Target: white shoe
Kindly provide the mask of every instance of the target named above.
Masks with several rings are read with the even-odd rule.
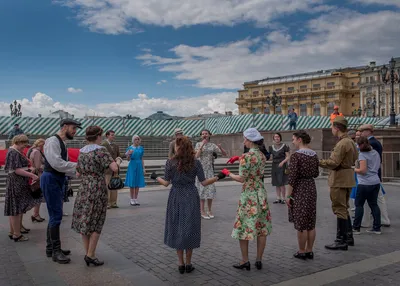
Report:
[[[136,198],[135,200],[135,205],[140,206],[140,204],[138,200]]]
[[[215,218],[215,216],[209,212],[207,212],[208,217],[211,219]]]
[[[205,219],[209,220],[211,218],[207,215],[201,215],[202,218]]]
[[[133,199],[130,200],[130,205],[133,206],[137,205],[136,204],[135,200]]]
[[[68,216],[68,213],[63,213],[63,216]]]

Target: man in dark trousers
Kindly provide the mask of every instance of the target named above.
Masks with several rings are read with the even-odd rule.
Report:
[[[328,184],[330,187],[330,195],[333,213],[337,216],[337,227],[338,233],[337,238],[333,244],[327,245],[324,247],[331,250],[347,250],[349,245],[354,245],[354,241],[352,231],[351,218],[348,211],[350,194],[352,189],[356,184],[353,166],[358,158],[358,152],[355,144],[351,138],[347,135],[347,131],[348,121],[342,116],[338,116],[334,118],[331,129],[332,129],[332,134],[339,139],[332,152],[329,159],[324,159],[320,160],[320,166],[330,170],[328,180]]]
[[[374,129],[373,125],[369,124],[364,124],[359,127],[359,131],[361,132],[361,136],[367,137],[369,142],[373,149],[377,151],[380,155],[381,163],[382,165],[382,155],[383,149],[382,144],[373,136]],[[381,220],[382,226],[389,227],[390,225],[390,220],[388,216],[388,213],[387,206],[382,188],[381,188],[379,192],[378,199],[378,205],[381,211]],[[378,173],[381,183],[382,179],[381,168],[379,168]],[[365,209],[370,210],[369,206]],[[371,213],[369,212],[365,212],[369,214]]]
[[[65,140],[72,140],[78,128],[81,128],[81,123],[71,119],[63,119],[60,124],[60,130],[56,135],[52,136],[45,141],[44,150],[45,160],[44,171],[41,177],[40,183],[47,205],[49,216],[49,221],[47,231],[47,236],[46,255],[52,258],[53,261],[62,264],[66,264],[70,262],[70,258],[66,257],[71,251],[61,249],[60,230],[60,226],[63,214],[63,203],[65,176],[75,176],[76,172],[76,163],[68,162],[68,155]]]

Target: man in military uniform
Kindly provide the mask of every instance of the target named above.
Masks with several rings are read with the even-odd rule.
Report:
[[[353,167],[358,157],[358,154],[356,146],[352,139],[347,134],[348,121],[342,116],[337,116],[334,120],[331,129],[334,136],[340,138],[333,150],[329,159],[324,160],[320,160],[320,166],[324,168],[330,169],[328,180],[328,184],[330,187],[330,196],[332,203],[332,208],[333,212],[337,217],[337,238],[333,244],[324,246],[325,248],[333,250],[347,250],[349,245],[354,245],[354,241],[352,231],[351,218],[348,212],[349,204],[349,199],[352,187],[356,185]]]
[[[102,146],[104,146],[118,165],[119,166],[122,161],[121,157],[120,159],[120,154],[119,147],[115,142],[115,132],[112,130],[108,130],[105,135],[106,136],[106,140],[102,142]],[[117,202],[118,198],[118,190],[109,190],[108,188],[111,178],[113,174],[112,169],[108,168],[105,173],[105,178],[108,191],[108,209],[113,208],[118,208]]]

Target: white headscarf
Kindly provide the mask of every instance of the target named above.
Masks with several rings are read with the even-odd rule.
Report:
[[[249,141],[253,142],[260,141],[258,140],[264,139],[257,129],[255,128],[249,128],[243,132],[243,136],[249,140]]]
[[[135,139],[138,138],[141,142],[141,138],[137,135],[133,135],[132,139],[132,143],[134,143]]]

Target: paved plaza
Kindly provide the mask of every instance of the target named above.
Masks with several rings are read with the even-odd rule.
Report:
[[[128,193],[124,192],[119,195],[120,208],[109,210],[97,252],[99,258],[106,261],[103,267],[86,267],[83,260],[83,249],[79,235],[70,230],[71,216],[65,217],[62,224],[63,246],[72,250],[72,262],[68,265],[61,265],[54,263],[44,255],[46,223],[31,224],[28,213],[24,219],[24,225],[32,229],[29,235],[30,241],[22,243],[15,243],[8,238],[8,219],[0,215],[0,285],[133,285],[137,286],[170,285],[326,285],[334,286],[349,285],[400,285],[400,242],[399,237],[400,193],[397,186],[386,185],[388,205],[392,226],[384,229],[381,236],[364,233],[355,237],[357,243],[346,252],[325,251],[324,244],[331,242],[335,235],[336,221],[330,209],[329,194],[326,179],[318,179],[317,236],[314,261],[302,261],[291,257],[297,248],[296,232],[287,220],[287,206],[271,204],[275,197],[273,188],[267,180],[267,186],[273,224],[273,233],[268,239],[264,260],[264,269],[258,270],[254,267],[256,243],[250,242],[250,260],[252,264],[252,271],[236,270],[231,266],[240,260],[239,243],[230,237],[241,186],[233,182],[219,182],[217,189],[217,198],[214,204],[215,220],[202,220],[202,247],[194,251],[193,262],[196,269],[192,274],[178,274],[176,252],[163,244],[165,211],[168,195],[168,188],[152,187],[140,193],[141,207],[130,207]],[[73,202],[65,204],[66,212],[72,213]],[[47,219],[45,204],[40,213]],[[3,202],[0,206],[3,213]]]

